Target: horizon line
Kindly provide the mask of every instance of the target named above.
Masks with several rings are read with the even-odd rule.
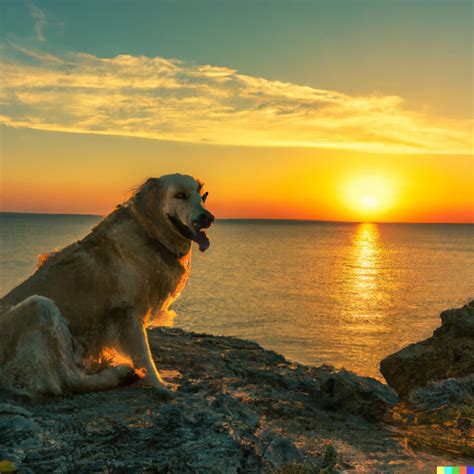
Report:
[[[314,219],[281,218],[251,218],[227,218],[216,218],[216,221],[256,221],[279,222],[305,222],[310,223],[361,224],[365,223],[380,224],[427,225],[474,225],[474,222],[427,222],[421,221],[417,222],[395,221],[356,220],[352,221],[340,220]],[[24,215],[47,216],[61,216],[92,217],[103,218],[110,214],[100,215],[102,214],[80,213],[58,213],[38,212],[16,211],[0,211],[0,215]]]

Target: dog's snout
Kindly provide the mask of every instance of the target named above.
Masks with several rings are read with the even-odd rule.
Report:
[[[206,211],[200,214],[197,219],[196,222],[200,227],[209,227],[214,221],[214,217],[210,212]]]
[[[211,213],[206,211],[206,212],[201,213],[199,217],[199,220],[204,223],[210,224],[214,221],[214,217]]]

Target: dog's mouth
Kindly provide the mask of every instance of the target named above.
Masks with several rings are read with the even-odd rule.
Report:
[[[210,227],[202,227],[196,226],[193,228],[191,228],[186,225],[176,216],[170,215],[168,213],[168,217],[173,224],[184,238],[194,241],[199,245],[199,250],[202,252],[206,251],[210,246],[210,242],[206,234],[202,229]]]

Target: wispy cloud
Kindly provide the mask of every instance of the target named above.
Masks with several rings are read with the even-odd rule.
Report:
[[[44,33],[44,29],[47,21],[46,16],[43,10],[34,5],[30,5],[30,12],[32,16],[35,20],[35,24],[34,27],[37,40],[44,42],[46,39]]]
[[[240,74],[229,68],[185,63],[178,60],[153,57],[122,55],[111,58],[101,58],[82,53],[56,55],[3,44],[2,53],[3,86],[0,95],[2,116],[1,121],[11,126],[26,127],[43,130],[128,136],[199,143],[209,143],[231,145],[316,147],[350,149],[377,152],[412,153],[441,153],[472,154],[472,122],[434,118],[405,108],[401,98],[394,96],[372,96],[356,97],[341,93]]]

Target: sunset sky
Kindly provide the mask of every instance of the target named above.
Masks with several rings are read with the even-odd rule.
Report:
[[[273,218],[408,222],[474,222],[473,100],[472,85],[472,2],[456,0],[343,0],[325,1],[281,0],[119,1],[74,0],[65,2],[4,0],[0,3],[1,103],[1,211],[106,214],[146,178],[176,171],[201,177],[210,193],[208,205],[219,218]]]

